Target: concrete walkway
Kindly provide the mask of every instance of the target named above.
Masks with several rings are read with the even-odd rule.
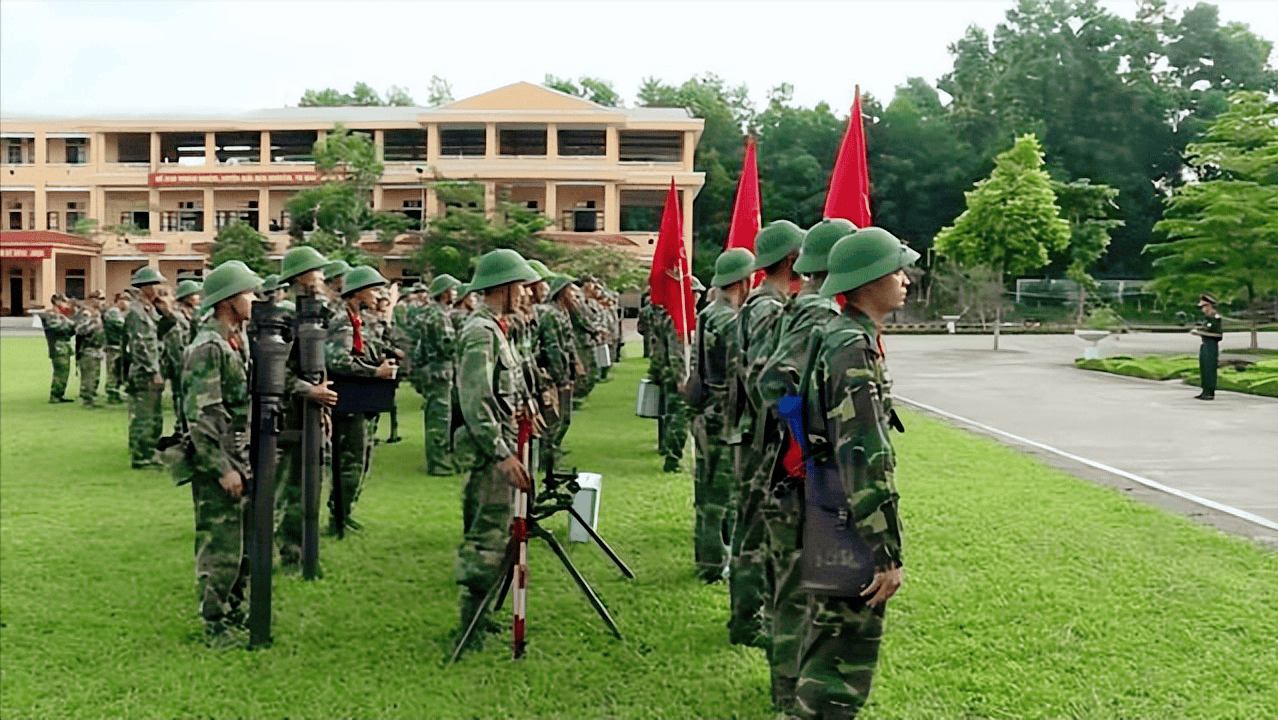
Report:
[[[1071,335],[1003,335],[999,352],[992,351],[992,336],[889,336],[885,339],[895,395],[1037,442],[1278,523],[1278,399],[1219,391],[1214,402],[1194,400],[1199,389],[1176,381],[1159,382],[1075,369],[1072,364],[1086,344]],[[1120,488],[1154,504],[1200,518],[1225,530],[1278,545],[1278,531],[1144,486],[1134,481],[985,430],[972,428],[1037,455],[1062,469]],[[1103,355],[1197,352],[1198,339],[1187,334],[1130,334],[1101,341]],[[1247,335],[1230,333],[1223,343],[1221,356],[1246,355]],[[1278,347],[1278,333],[1261,334],[1261,348]]]

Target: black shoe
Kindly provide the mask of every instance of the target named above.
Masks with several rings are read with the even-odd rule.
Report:
[[[1214,394],[1202,394],[1195,396],[1195,399],[1204,400],[1214,400]]]
[[[669,473],[680,472],[680,464],[678,460],[673,458],[667,458],[664,463],[663,471]]]
[[[393,436],[385,440],[386,444],[392,444],[401,442],[404,439],[400,436]]]

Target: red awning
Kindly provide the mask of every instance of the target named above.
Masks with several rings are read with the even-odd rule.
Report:
[[[42,230],[44,231],[0,231],[0,247],[15,246],[43,246],[52,248],[54,246],[96,250],[100,249],[100,245],[80,236],[54,231]]]

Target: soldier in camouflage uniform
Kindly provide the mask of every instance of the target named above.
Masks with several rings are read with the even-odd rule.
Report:
[[[159,272],[149,267],[142,267],[132,275],[132,285],[135,291],[125,323],[126,333],[125,353],[128,371],[126,380],[129,398],[129,444],[132,468],[161,466],[161,462],[156,456],[156,447],[163,430],[162,394],[165,381],[162,372],[162,348],[158,333],[159,312],[154,307],[165,279]]]
[[[90,408],[96,407],[95,401],[102,363],[104,358],[105,332],[101,310],[101,302],[105,297],[98,291],[84,301],[74,318],[77,341],[78,368],[81,380],[79,397],[82,404]]]
[[[786,220],[777,220],[761,230],[755,241],[757,255],[752,270],[765,270],[765,281],[748,295],[738,314],[730,374],[728,415],[725,432],[727,443],[736,446],[736,474],[739,484],[734,496],[736,514],[729,582],[730,603],[729,636],[731,643],[769,648],[770,621],[766,616],[767,599],[771,591],[766,571],[766,533],[761,512],[768,491],[769,469],[765,467],[767,457],[774,457],[781,440],[774,424],[770,424],[759,391],[759,379],[764,363],[776,348],[778,321],[785,303],[790,296],[790,283],[798,277],[792,271],[805,232]]]
[[[174,429],[174,438],[180,437],[184,429],[184,418],[182,406],[182,360],[185,349],[194,338],[196,328],[195,313],[200,304],[201,284],[194,280],[180,280],[172,303],[162,300],[159,304],[162,316],[156,327],[163,347],[162,362],[162,371],[169,383],[172,393],[175,416]]]
[[[570,311],[578,355],[584,366],[584,371],[576,380],[574,398],[576,407],[586,398],[601,379],[595,356],[594,347],[604,342],[604,331],[600,323],[600,316],[595,310],[597,304],[584,295],[583,288],[593,282],[593,278],[587,276],[577,281],[576,300]]]
[[[122,363],[123,345],[125,341],[125,314],[129,306],[129,300],[126,294],[121,293],[116,295],[114,304],[104,309],[102,316],[105,334],[104,357],[105,377],[104,388],[107,404],[124,403],[124,376]]]
[[[538,365],[546,372],[548,385],[543,404],[543,413],[547,426],[542,439],[539,467],[546,467],[556,459],[571,420],[572,406],[572,390],[576,364],[575,344],[571,334],[571,320],[559,301],[565,288],[571,284],[571,278],[551,275],[537,283],[535,291],[539,352]]]
[[[195,514],[195,573],[199,588],[199,612],[204,622],[207,642],[217,647],[242,642],[249,588],[247,523],[251,504],[246,494],[246,480],[251,477],[249,450],[251,357],[243,326],[251,314],[254,291],[261,279],[243,267],[225,263],[210,273],[205,284],[208,291],[202,310],[212,309],[183,355],[183,407],[190,431],[185,459],[178,470],[179,480],[190,482]]]
[[[365,316],[362,311],[377,304],[377,289],[388,283],[375,268],[361,266],[348,271],[342,278],[343,302],[330,319],[325,353],[328,372],[332,375],[375,377],[388,380],[394,379],[397,369],[395,361],[384,354],[385,348],[365,331]],[[343,518],[347,528],[359,529],[360,525],[352,520],[351,511],[361,492],[369,460],[369,414],[354,414],[334,411],[332,415],[333,471],[334,492],[330,495],[331,529],[338,531],[338,517]]]
[[[52,375],[49,398],[49,403],[73,402],[64,397],[70,374],[71,361],[74,354],[72,342],[75,337],[75,325],[69,316],[71,311],[70,306],[62,296],[56,294],[51,297],[51,310],[33,312],[42,322],[52,365]]]
[[[699,313],[692,360],[703,385],[704,403],[693,409],[692,432],[697,452],[694,491],[695,516],[694,553],[698,576],[708,583],[726,578],[728,572],[734,516],[731,507],[735,481],[729,448],[723,443],[724,418],[728,381],[727,374],[737,310],[746,297],[754,255],[743,247],[724,252],[717,260],[712,285],[718,289],[717,297]]]
[[[658,446],[660,455],[664,458],[663,471],[668,472],[678,472],[688,438],[690,411],[679,387],[686,381],[688,365],[684,340],[678,336],[671,316],[665,308],[658,306],[650,319],[649,330],[652,337],[649,379],[661,389],[661,415],[658,425]],[[695,309],[696,300],[705,287],[694,276],[693,283]]]
[[[763,459],[766,466],[771,469],[760,511],[766,531],[767,575],[773,581],[766,613],[771,621],[771,649],[769,654],[773,703],[783,712],[796,713],[796,692],[800,646],[805,626],[807,598],[800,585],[800,530],[804,498],[801,486],[805,475],[802,454],[775,410],[784,394],[798,387],[800,375],[806,370],[811,341],[840,310],[835,301],[817,293],[827,275],[827,255],[837,240],[856,231],[856,227],[845,219],[824,220],[808,230],[793,270],[806,278],[799,294],[786,304],[779,319],[776,348],[760,372],[759,391],[767,412],[768,436],[778,435],[786,441],[770,449],[775,453]],[[775,456],[785,447],[784,458]]]
[[[836,475],[847,502],[848,528],[866,551],[867,561],[873,563],[873,578],[867,587],[809,594],[807,608],[808,625],[801,646],[797,707],[802,716],[818,718],[852,718],[868,698],[882,634],[885,603],[902,584],[901,528],[894,476],[895,458],[888,427],[903,429],[893,409],[880,332],[882,320],[904,303],[910,282],[903,269],[920,257],[885,230],[871,226],[838,241],[828,255],[829,272],[819,296],[831,299],[841,295],[845,307],[817,335],[805,400],[807,429],[815,447],[829,448],[817,457],[818,473]]]
[[[456,292],[461,283],[449,274],[441,274],[433,280],[429,292],[430,298],[421,312],[419,338],[415,348],[414,360],[419,373],[423,403],[425,463],[427,474],[438,476],[454,475],[458,470],[451,457],[449,432],[453,412],[452,397],[455,372],[456,334],[448,312],[456,298]]]
[[[483,302],[467,319],[458,341],[458,372],[457,385],[463,425],[457,431],[457,443],[467,445],[474,460],[463,491],[463,538],[457,554],[457,581],[460,587],[459,619],[461,628],[466,628],[492,586],[500,580],[499,571],[507,543],[513,500],[512,488],[531,489],[531,478],[519,455],[516,415],[519,409],[520,369],[506,336],[507,316],[517,308],[523,292],[523,284],[539,277],[517,252],[502,248],[481,257],[470,287],[485,294]]]

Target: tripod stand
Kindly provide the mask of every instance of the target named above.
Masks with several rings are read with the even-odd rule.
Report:
[[[500,610],[516,578],[521,553],[527,538],[538,537],[547,543],[617,640],[623,638],[608,610],[569,558],[563,547],[551,532],[543,528],[540,521],[560,511],[566,511],[581,525],[626,578],[634,579],[633,573],[607,543],[577,511],[572,504],[573,498],[580,488],[576,481],[577,472],[555,473],[552,461],[546,470],[544,489],[538,494],[535,485],[529,495],[536,498],[529,506],[522,535],[517,531],[518,519],[512,523],[512,532],[499,573],[502,581],[491,588],[461,636],[449,661],[449,665],[458,659],[486,614],[492,610]],[[523,656],[522,632],[517,632],[513,656],[517,659]],[[515,622],[521,626],[523,618],[521,613]]]

